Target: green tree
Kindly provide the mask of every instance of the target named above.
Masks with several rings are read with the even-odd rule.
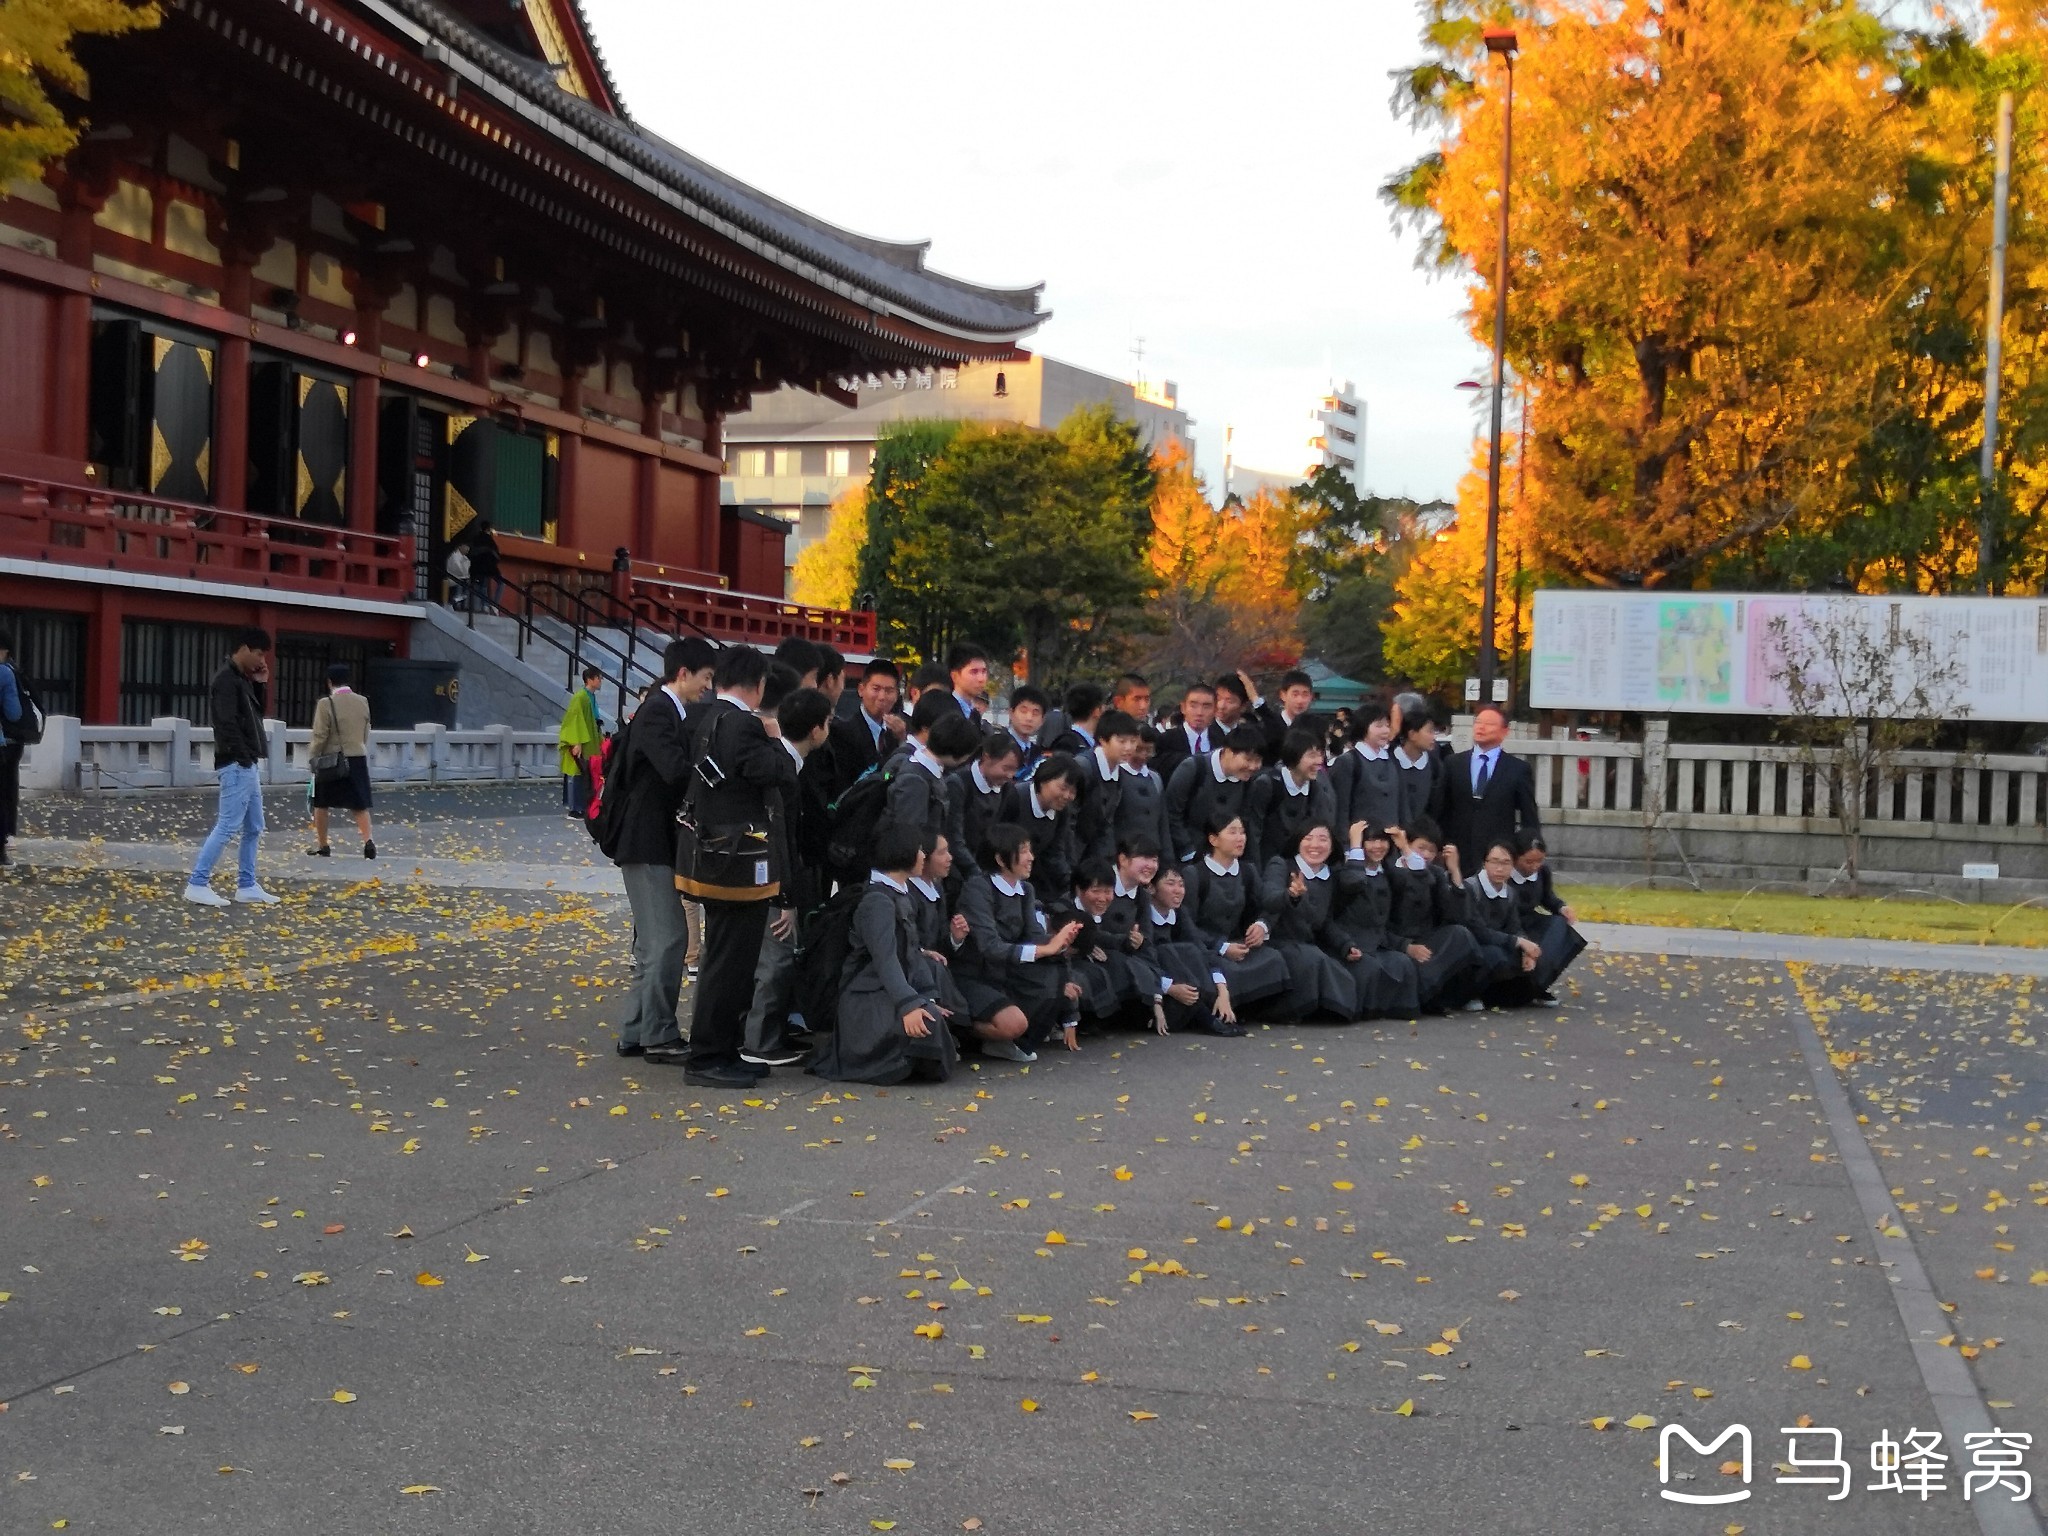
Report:
[[[70,151],[78,143],[79,129],[51,94],[52,88],[82,100],[87,88],[87,75],[71,50],[78,35],[115,35],[159,24],[160,13],[154,4],[130,4],[123,0],[7,0],[0,4],[0,109],[0,186],[20,178],[37,176],[46,164]]]

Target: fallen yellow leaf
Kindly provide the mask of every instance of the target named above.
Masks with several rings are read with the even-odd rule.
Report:
[[[1038,1402],[1028,1397],[1020,1401],[1020,1410],[1027,1413],[1034,1413],[1038,1411],[1040,1406]]]
[[[1793,1356],[1786,1368],[1803,1371],[1812,1370],[1812,1363],[1809,1357],[1803,1354]]]
[[[1397,1415],[1405,1417],[1412,1416],[1414,1412],[1414,1404],[1412,1399],[1406,1399],[1394,1411]]]
[[[446,1282],[441,1278],[431,1273],[423,1271],[416,1275],[415,1281],[418,1286],[431,1288],[443,1286]]]

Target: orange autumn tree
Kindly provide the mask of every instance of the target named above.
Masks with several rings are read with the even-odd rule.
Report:
[[[1485,0],[1429,0],[1428,60],[1405,77],[1401,97],[1414,117],[1440,134],[1440,149],[1388,184],[1387,195],[1423,229],[1429,258],[1471,273],[1469,317],[1476,337],[1490,341],[1504,71],[1484,52],[1482,23],[1507,20],[1518,29],[1509,355],[1539,405],[1530,473],[1544,488],[1539,557],[1557,573],[1586,581],[1693,582],[1727,551],[1751,547],[1825,503],[1838,516],[1847,469],[1866,433],[1888,314],[1912,276],[1894,237],[1914,125],[1899,88],[1894,34],[1859,6],[1839,0],[1553,0],[1531,16]]]

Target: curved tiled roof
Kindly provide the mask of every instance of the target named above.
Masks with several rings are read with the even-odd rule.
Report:
[[[578,140],[657,182],[740,233],[746,243],[770,258],[813,267],[839,281],[830,285],[858,301],[931,327],[984,340],[1015,340],[1048,318],[1037,304],[1043,285],[1006,290],[978,286],[924,267],[927,244],[882,241],[843,230],[753,188],[621,116],[615,118],[557,85],[551,70],[508,49],[435,0],[360,0],[368,10],[408,21],[522,99],[521,115],[559,138]]]

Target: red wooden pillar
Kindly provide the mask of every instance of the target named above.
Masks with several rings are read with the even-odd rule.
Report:
[[[641,559],[653,559],[656,549],[656,522],[662,464],[660,452],[663,408],[661,394],[657,380],[643,371],[640,380],[643,398],[641,433],[649,439],[654,451],[640,457],[632,549]]]
[[[354,532],[368,534],[376,532],[376,508],[381,388],[377,374],[362,374],[357,376],[350,407],[350,442],[347,496],[347,527]]]
[[[213,465],[213,499],[216,506],[230,510],[245,510],[248,449],[248,399],[250,360],[250,345],[245,328],[241,333],[229,332],[222,337],[216,381]],[[232,259],[224,268],[221,306],[231,314],[246,317],[249,311],[251,282],[249,261]]]
[[[123,666],[123,627],[122,588],[106,587],[99,590],[95,607],[88,619],[86,674],[84,681],[83,719],[90,724],[120,724],[120,690]]]
[[[58,299],[51,384],[55,396],[50,449],[55,455],[77,461],[81,479],[89,453],[91,318],[91,294],[66,292]],[[104,203],[110,184],[104,190],[79,178],[68,179],[61,191],[62,209],[58,248],[59,259],[71,267],[90,270],[92,263],[94,214]]]
[[[707,572],[720,572],[721,538],[721,507],[720,476],[715,471],[701,473],[699,487],[699,568]],[[703,405],[706,428],[704,452],[715,458],[723,458],[722,429],[722,412],[714,411],[708,401]]]

